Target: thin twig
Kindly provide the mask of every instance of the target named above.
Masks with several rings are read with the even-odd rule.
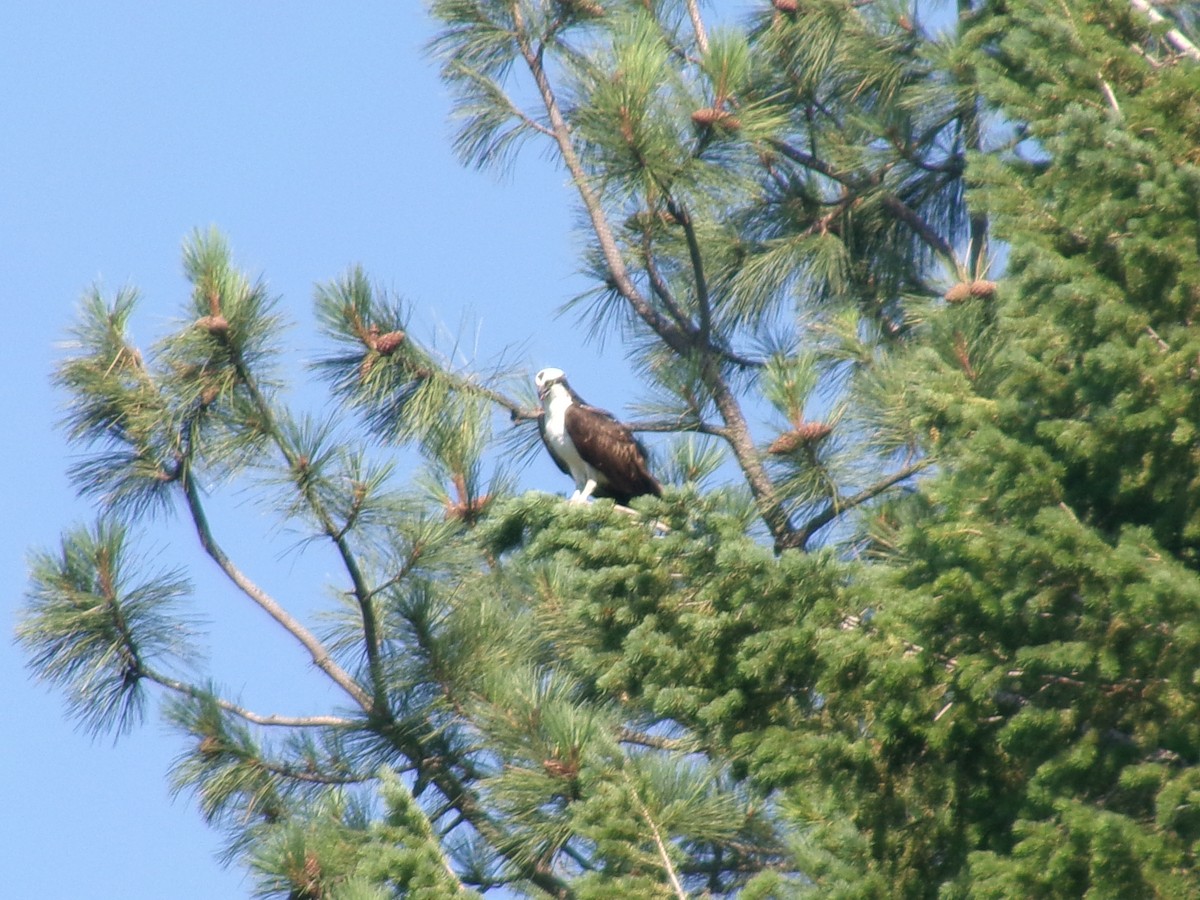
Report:
[[[909,478],[932,463],[932,459],[926,458],[906,466],[889,476],[848,498],[834,498],[820,511],[814,515],[796,531],[796,543],[788,546],[803,549],[814,533],[841,514],[873,499],[897,484]]]
[[[660,831],[642,800],[628,773],[626,773],[626,780],[630,789],[632,797],[640,815],[649,827],[660,859],[671,886],[678,900],[688,900],[688,896],[683,888]]]
[[[169,677],[146,667],[141,665],[138,673],[164,688],[193,699],[210,699],[220,708],[225,711],[255,725],[297,728],[317,727],[348,728],[356,724],[353,720],[342,717],[329,715],[299,716],[264,715],[254,712],[187,683]]]

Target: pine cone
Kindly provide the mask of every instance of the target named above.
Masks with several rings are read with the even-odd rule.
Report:
[[[195,322],[196,326],[208,331],[212,335],[224,335],[228,333],[229,329],[229,322],[224,316],[217,314],[199,317]]]
[[[997,288],[996,282],[988,280],[976,280],[970,286],[970,292],[973,297],[977,297],[983,299],[990,299],[995,295]]]
[[[825,423],[817,422],[802,422],[795,425],[793,429],[778,436],[766,450],[773,455],[786,455],[793,452],[803,446],[814,445],[829,435],[832,430],[831,426]]]
[[[969,282],[961,282],[954,285],[945,293],[944,298],[948,303],[959,304],[973,297],[983,299],[991,299],[995,294],[998,285],[993,281],[980,279]]]
[[[969,283],[957,283],[945,292],[944,299],[951,304],[959,304],[970,298],[971,294]]]
[[[550,758],[543,761],[542,765],[545,771],[549,774],[555,777],[569,780],[575,778],[578,774],[579,768],[577,763],[569,762],[565,762],[557,758]]]
[[[798,4],[797,0],[772,0],[772,4],[778,11],[786,13],[793,13],[797,10]]]
[[[394,352],[404,341],[406,336],[404,332],[400,330],[396,330],[381,335],[375,339],[373,348],[382,355],[387,356]]]
[[[469,501],[454,502],[449,500],[445,502],[445,516],[448,521],[465,521],[469,523],[476,521],[491,501],[490,493]]]
[[[734,132],[741,128],[741,121],[728,111],[717,107],[701,108],[692,113],[691,118],[694,123],[701,126],[718,126]]]

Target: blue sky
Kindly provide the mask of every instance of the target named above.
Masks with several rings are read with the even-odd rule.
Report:
[[[166,774],[181,745],[152,712],[144,726],[116,743],[75,730],[56,691],[31,682],[10,633],[25,589],[27,549],[54,545],[63,527],[92,518],[67,481],[68,449],[55,426],[63,400],[48,381],[80,296],[95,283],[109,293],[133,284],[144,296],[134,336],[148,344],[176,317],[187,290],[180,261],[180,243],[193,229],[216,226],[228,236],[241,267],[265,279],[296,327],[287,337],[304,360],[314,355],[310,310],[313,286],[360,262],[375,280],[413,302],[413,330],[423,337],[463,334],[467,350],[484,364],[511,346],[530,372],[550,363],[569,369],[576,387],[593,401],[619,411],[632,384],[618,341],[610,341],[602,354],[554,310],[586,285],[577,275],[573,203],[564,175],[534,149],[504,178],[461,168],[450,152],[449,95],[421,48],[433,30],[419,3],[67,2],[0,3],[0,299],[4,317],[2,419],[7,425],[0,520],[0,581],[8,625],[0,647],[0,708],[7,731],[0,745],[0,799],[4,807],[5,895],[13,898],[201,898],[246,896],[252,886],[239,869],[221,867],[219,836],[204,825],[187,795],[171,798]],[[186,565],[196,581],[196,603],[211,624],[210,666],[232,693],[264,712],[320,712],[332,699],[297,652],[211,574],[190,533],[159,520],[143,536],[148,557],[162,565]],[[322,598],[290,596],[288,588],[324,571],[252,504],[231,502],[215,513],[248,568],[305,612]],[[546,459],[538,459],[523,473],[526,486],[563,491],[567,486]]]

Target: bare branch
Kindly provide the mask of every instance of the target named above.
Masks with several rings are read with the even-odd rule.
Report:
[[[1194,61],[1200,62],[1200,49],[1176,28],[1172,28],[1167,31],[1165,36],[1169,43],[1178,51]],[[1165,17],[1157,11],[1149,0],[1130,0],[1131,4],[1135,9],[1144,14],[1155,24],[1161,24],[1167,21]]]
[[[627,772],[626,778],[633,800],[640,815],[649,828],[661,863],[676,896],[680,900],[688,900],[688,894],[684,891],[675,867],[671,859],[658,827],[641,798]]]
[[[190,465],[185,464],[181,477],[188,508],[203,549],[234,584],[308,650],[314,664],[335,682],[367,713],[375,712],[371,696],[343,669],[334,661],[324,644],[272,597],[244,574],[232,561],[216,541],[211,530]]]
[[[1099,84],[1102,92],[1111,109],[1119,116],[1121,115],[1120,107],[1114,92],[1112,88],[1102,75],[1098,75]]]
[[[192,685],[169,677],[140,664],[137,671],[140,675],[168,690],[193,699],[210,699],[221,709],[255,725],[277,727],[299,728],[318,727],[347,728],[356,724],[353,720],[342,717],[329,715],[299,716],[264,715],[256,713],[223,698],[215,696]]]
[[[709,46],[705,27],[700,12],[697,0],[686,0],[686,4],[696,38],[697,47],[702,54],[707,54]]]
[[[688,741],[653,735],[626,727],[621,727],[618,731],[617,740],[623,743],[627,743],[658,750],[685,751],[693,749],[692,744]]]
[[[640,433],[668,433],[681,432],[698,433],[728,439],[729,433],[727,428],[685,416],[672,418],[636,420],[623,423],[631,430]]]

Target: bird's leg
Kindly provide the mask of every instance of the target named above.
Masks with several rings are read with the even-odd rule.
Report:
[[[586,504],[597,486],[595,479],[588,478],[583,488],[577,490],[572,496],[568,502],[578,504]]]

